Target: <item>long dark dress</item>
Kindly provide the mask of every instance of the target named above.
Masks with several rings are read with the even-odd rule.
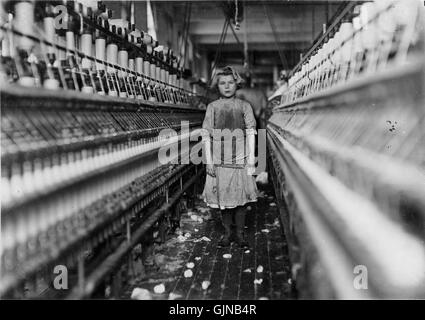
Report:
[[[203,197],[208,206],[222,209],[245,205],[246,203],[257,201],[257,195],[258,191],[256,185],[255,178],[248,175],[246,166],[248,153],[246,149],[236,147],[237,144],[245,146],[246,136],[256,134],[256,123],[251,105],[247,102],[243,100],[235,98],[226,99],[222,98],[211,103],[207,106],[206,115],[203,124],[203,129],[206,129],[212,139],[212,152],[213,162],[215,163],[216,177],[207,176],[203,193]],[[239,130],[242,134],[234,138],[227,136],[222,139],[216,137],[217,129],[227,129],[231,132],[236,132]]]

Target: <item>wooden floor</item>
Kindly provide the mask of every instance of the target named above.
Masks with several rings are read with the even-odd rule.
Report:
[[[144,274],[127,287],[121,298],[130,299],[132,291],[136,288],[148,289],[153,299],[215,299],[219,300],[240,299],[244,300],[261,299],[293,299],[295,295],[291,294],[290,271],[286,244],[278,218],[278,211],[273,193],[270,188],[264,188],[258,202],[251,205],[247,208],[246,234],[250,246],[249,250],[240,249],[235,243],[229,248],[218,248],[217,243],[223,231],[220,220],[219,211],[206,207],[202,200],[197,199],[195,208],[186,212],[182,215],[181,226],[177,234],[173,236],[164,243],[155,245],[153,252],[150,256],[150,266],[146,268]],[[165,286],[165,293],[154,293],[154,287],[161,284]],[[194,263],[192,267],[187,263]]]

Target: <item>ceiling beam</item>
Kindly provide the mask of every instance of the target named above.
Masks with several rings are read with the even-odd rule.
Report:
[[[294,5],[294,1],[288,1],[286,2],[282,1],[277,3],[269,3],[265,2],[267,9],[271,18],[278,17],[281,19],[306,18],[310,16],[313,9],[317,15],[325,14],[327,4],[321,3],[304,3],[301,5]],[[222,9],[218,2],[214,3],[204,4],[199,4],[193,7],[193,17],[191,20],[194,22],[200,21],[201,22],[211,19],[224,19],[224,14]],[[258,1],[256,2],[249,2],[244,8],[244,15],[248,21],[254,19],[264,19],[266,18],[262,1]]]
[[[312,43],[309,40],[304,42],[279,42],[278,44],[280,50],[293,50],[300,51],[308,49]],[[276,52],[276,47],[275,43],[260,43],[252,42],[248,44],[248,51],[256,51],[267,52],[265,51]],[[222,47],[221,51],[224,52],[238,52],[238,51],[242,52],[243,48],[242,44],[234,43],[230,43],[226,42]],[[201,50],[210,51],[215,51],[217,48],[217,43],[212,44],[201,44],[197,47]]]
[[[307,21],[303,21],[302,19],[298,19],[290,18],[292,19],[277,20],[273,21],[273,25],[276,30],[283,30],[286,32],[300,32],[304,31],[311,32],[312,28],[312,23],[311,19]],[[193,35],[200,35],[221,34],[224,22],[224,18],[219,20],[209,20],[202,22],[192,22],[190,28],[190,33]],[[263,19],[249,20],[249,23],[247,25],[247,30],[248,34],[257,33],[272,32],[271,27],[267,19]],[[244,32],[243,28],[240,30],[235,33],[242,36]],[[232,32],[228,29],[228,33]]]
[[[310,42],[314,39],[311,32],[299,32],[295,33],[287,32],[281,32],[277,33],[278,42]],[[274,43],[275,39],[273,33],[262,33],[248,34],[247,39],[249,43]],[[220,37],[220,35],[192,35],[192,41],[198,44],[214,44],[218,45]],[[234,44],[238,42],[233,35],[227,35],[224,43],[230,44]]]

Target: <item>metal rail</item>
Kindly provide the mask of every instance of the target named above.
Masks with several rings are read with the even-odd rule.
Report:
[[[62,221],[61,224],[69,225],[67,229],[62,226],[54,226],[63,230],[71,229],[63,235],[64,239],[57,239],[57,245],[49,246],[39,251],[36,255],[10,270],[3,268],[0,295],[6,296],[21,283],[36,275],[39,271],[47,268],[64,259],[68,256],[72,257],[76,252],[80,252],[84,248],[95,248],[127,223],[131,217],[141,213],[144,207],[163,194],[167,188],[191,169],[182,165],[167,175],[168,166],[160,168],[145,176],[141,177],[124,188],[109,196],[109,200],[101,199],[82,212],[73,215],[70,221]],[[2,257],[3,267],[7,264],[5,260],[10,259],[8,252],[4,252]]]
[[[168,211],[172,208],[188,188],[200,178],[204,170],[200,170],[187,181],[181,189],[177,192],[165,203],[151,215],[132,233],[131,240],[129,238],[127,242],[122,243],[113,254],[109,255],[106,260],[101,263],[92,274],[91,274],[85,279],[85,283],[83,289],[77,287],[71,292],[67,298],[71,300],[88,298],[105,278],[108,274],[112,273],[129,253],[141,240],[147,231]]]

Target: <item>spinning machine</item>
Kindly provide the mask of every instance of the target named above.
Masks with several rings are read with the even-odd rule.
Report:
[[[129,20],[112,18],[112,12],[100,1],[5,1],[0,4],[1,76],[1,240],[2,244],[0,293],[2,297],[38,297],[48,290],[56,275],[54,271],[57,266],[64,266],[68,271],[72,298],[89,297],[102,283],[116,283],[122,272],[120,265],[146,237],[159,228],[161,233],[178,225],[180,197],[196,180],[202,172],[197,166],[178,162],[190,151],[183,142],[200,127],[205,113],[197,107],[205,98],[191,92],[188,80],[183,77],[182,61],[172,50],[160,44],[147,33],[136,28],[133,15]],[[160,159],[159,150],[170,145],[180,146],[180,157],[171,163]],[[182,121],[187,124],[187,130],[181,130]],[[131,269],[131,258],[126,266]]]
[[[425,298],[425,40],[424,1],[391,0],[359,3],[349,2],[291,73],[288,85],[268,121],[268,146],[270,153],[270,166],[276,193],[279,198],[283,223],[288,241],[294,277],[301,297],[318,298]]]

